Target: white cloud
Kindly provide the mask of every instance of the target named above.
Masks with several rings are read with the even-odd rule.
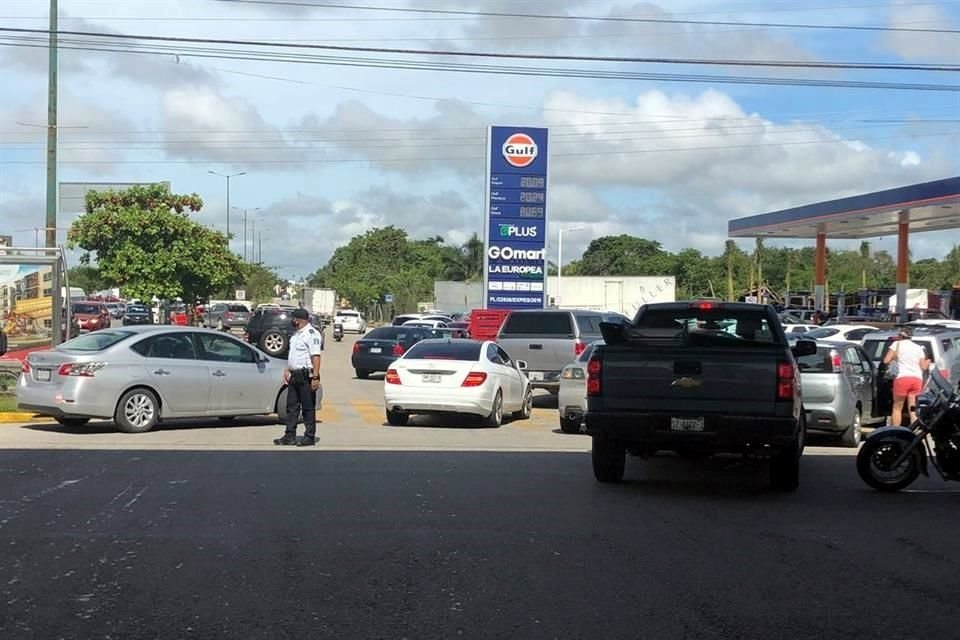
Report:
[[[933,33],[918,31],[898,31],[886,33],[882,42],[884,46],[902,58],[909,60],[920,60],[955,64],[960,61],[960,44],[955,33]],[[960,23],[940,6],[928,3],[909,6],[894,5],[891,9],[890,26],[903,29],[954,30],[960,29]]]

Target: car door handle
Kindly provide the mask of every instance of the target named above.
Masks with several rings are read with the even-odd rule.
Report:
[[[154,374],[163,376],[164,375],[170,375],[170,371],[161,368],[153,371]]]
[[[221,370],[217,370],[212,373],[213,376],[218,377],[223,377],[227,375],[226,373]]]

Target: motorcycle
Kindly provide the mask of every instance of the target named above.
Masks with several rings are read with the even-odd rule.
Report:
[[[344,333],[342,324],[338,323],[333,324],[333,337],[336,342],[340,342],[342,340]]]
[[[960,481],[960,391],[954,389],[934,366],[924,392],[918,398],[916,409],[917,417],[908,427],[892,426],[877,429],[866,439],[857,456],[857,470],[862,480],[874,489],[889,492],[898,491],[907,487],[915,481],[921,473],[929,477],[928,458],[944,481]]]

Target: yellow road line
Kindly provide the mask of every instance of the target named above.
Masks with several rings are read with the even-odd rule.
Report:
[[[382,404],[359,401],[360,400],[354,400],[350,403],[353,409],[359,416],[363,424],[369,426],[382,426],[385,420],[384,409]]]
[[[324,423],[333,424],[341,422],[342,418],[339,410],[335,404],[327,402],[324,402],[321,408],[317,413],[317,419]]]

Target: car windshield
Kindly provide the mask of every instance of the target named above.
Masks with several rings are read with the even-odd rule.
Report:
[[[242,305],[230,305],[227,310],[231,312],[237,312],[246,313],[250,312],[248,308]]]
[[[831,337],[839,333],[839,330],[834,328],[821,327],[807,332],[805,336],[810,339],[821,339]]]
[[[830,347],[818,346],[816,355],[814,354],[797,358],[797,364],[801,373],[808,373],[812,374],[817,373],[834,373],[834,364],[833,355],[836,351]]]
[[[80,314],[98,314],[100,310],[99,306],[95,304],[73,304],[73,313]]]
[[[138,305],[131,305],[126,308],[126,312],[129,314],[143,314],[147,313],[147,309],[145,307]]]
[[[751,344],[781,344],[780,340],[769,325],[765,313],[752,310],[717,307],[706,308],[692,307],[679,309],[673,306],[665,308],[646,307],[639,314],[633,325],[627,329],[629,339],[678,340],[700,344],[705,343],[715,346],[741,346]]]
[[[130,331],[116,330],[101,330],[73,338],[56,347],[56,351],[66,351],[97,352],[108,348],[136,334]]]
[[[564,312],[512,312],[504,324],[501,334],[505,336],[512,335],[542,335],[573,336],[573,330],[570,313]]]
[[[393,340],[397,339],[398,333],[397,329],[390,327],[381,327],[368,332],[363,338],[367,340]]]
[[[407,352],[405,359],[437,360],[478,361],[483,343],[472,341],[424,341],[417,344]]]

